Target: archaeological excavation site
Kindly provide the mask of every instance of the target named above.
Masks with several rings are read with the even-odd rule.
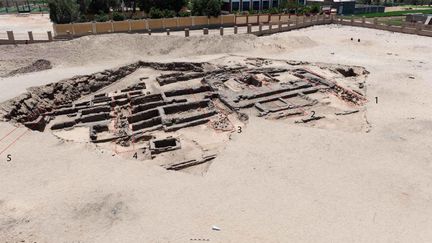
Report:
[[[304,126],[322,127],[352,131],[367,131],[368,127],[364,111],[367,71],[361,67],[243,57],[239,56],[230,56],[211,62],[181,62],[161,63],[140,61],[129,65],[88,75],[78,75],[72,78],[43,86],[30,88],[26,93],[1,104],[1,115],[5,121],[22,124],[32,130],[53,134],[59,139],[70,142],[93,143],[96,149],[111,153],[115,156],[146,161],[153,161],[168,170],[181,170],[196,166],[199,173],[205,172],[212,161],[223,149],[227,141],[234,135],[247,132],[248,123],[258,119],[266,119],[270,122],[284,122]]]
[[[65,38],[36,43],[39,37],[26,20],[35,18],[33,13],[27,17],[12,17],[6,21],[0,15],[0,28],[15,44],[0,45],[0,242],[45,243],[184,243],[207,242],[212,243],[345,242],[432,242],[432,58],[431,31],[418,23],[396,26],[403,17],[368,17],[326,14],[307,16],[292,14],[252,14],[248,12],[211,18],[201,16],[81,23],[75,22],[56,26]],[[6,28],[21,21],[21,26],[13,33]],[[243,1],[252,5],[276,1]],[[340,6],[355,6],[354,2],[336,2]],[[44,13],[47,28],[53,28],[48,15]],[[230,27],[227,22],[230,18],[240,24]],[[189,18],[193,28],[182,27]],[[34,35],[34,43],[26,43],[27,37]],[[81,5],[94,0],[76,3],[81,12]],[[210,24],[219,18],[221,26]],[[409,11],[420,11],[411,5]],[[224,0],[224,4],[240,2]],[[396,13],[402,6],[393,6]]]

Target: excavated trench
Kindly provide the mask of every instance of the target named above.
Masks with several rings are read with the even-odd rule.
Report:
[[[158,70],[165,71],[192,71],[202,73],[204,63],[192,63],[180,62],[166,63],[144,62],[140,61],[135,63],[115,69],[111,69],[89,75],[81,75],[43,86],[29,88],[27,92],[19,96],[0,104],[0,115],[4,121],[15,121],[21,123],[29,122],[34,120],[43,114],[68,105],[72,102],[84,96],[95,92],[131,74],[139,68],[148,67]]]
[[[227,74],[248,73],[239,79],[247,85],[260,87],[263,81],[256,78],[256,74],[263,74],[270,80],[276,80],[280,73],[286,72],[287,68],[261,68],[262,59],[255,59],[258,65],[254,68],[217,66],[206,63],[176,62],[167,63],[145,62],[141,61],[115,69],[110,69],[89,75],[80,75],[43,86],[29,88],[26,93],[0,104],[0,113],[2,120],[23,123],[34,121],[40,116],[57,110],[57,114],[61,114],[62,110],[72,107],[72,103],[84,96],[88,95],[114,83],[141,68],[151,68],[155,70],[173,72],[168,74],[163,74],[156,78],[157,83],[161,86],[179,82],[186,82],[192,79],[201,78],[205,80],[214,80],[213,84],[201,86],[197,88],[181,88],[165,92],[165,97],[170,97],[212,91],[212,85],[216,90],[216,96],[227,96],[217,90],[218,83],[228,80]],[[246,96],[239,95],[231,100],[227,99],[222,100],[227,106],[233,109],[253,106],[257,101],[245,102],[256,98],[269,96],[294,90],[298,88],[311,88],[303,92],[315,92],[315,88],[319,85],[326,86],[337,94],[351,102],[357,103],[365,99],[362,96],[349,90],[341,88],[339,85],[332,83],[320,76],[302,69],[293,69],[293,75],[299,78],[309,80],[301,86],[291,87],[262,92],[258,91]],[[159,93],[154,95],[144,96],[131,100],[133,113],[157,107],[163,101]],[[356,77],[367,74],[365,70],[357,71],[350,67],[337,67],[331,71],[341,73],[344,77]],[[140,83],[122,90],[120,92],[133,92],[138,95],[141,89],[145,88],[145,84]],[[109,107],[98,107],[82,111],[82,115],[104,111],[108,112]],[[96,95],[93,103],[105,102],[111,99],[103,95]],[[126,93],[121,96],[113,97],[119,103],[126,98]],[[254,59],[248,58],[248,62]],[[241,103],[247,103],[240,107]],[[87,102],[81,105],[88,105]]]
[[[362,113],[354,107],[361,107],[366,102],[364,86],[364,81],[368,73],[364,68],[339,65],[301,63],[289,61],[246,58],[232,66],[208,63],[181,62],[161,63],[141,61],[115,69],[111,69],[89,75],[81,75],[43,86],[29,88],[26,93],[0,104],[0,114],[3,121],[23,124],[33,130],[44,131],[47,127],[54,132],[58,131],[73,132],[75,128],[88,128],[87,141],[99,144],[113,144],[114,153],[128,154],[132,151],[150,151],[147,155],[147,159],[166,153],[178,153],[185,146],[191,154],[202,154],[198,157],[179,155],[188,160],[163,165],[168,169],[181,169],[207,162],[215,158],[216,154],[208,154],[209,149],[199,143],[217,132],[225,134],[225,139],[229,139],[229,134],[245,124],[250,113],[266,119],[298,119],[293,124],[313,122],[317,120],[327,120],[331,122],[339,122],[340,118],[330,118],[336,115],[347,115]],[[190,134],[182,129],[204,124],[206,131]],[[154,73],[152,77],[137,77],[144,72]],[[162,138],[160,133],[171,136],[169,138]],[[227,141],[220,140],[221,146]],[[315,111],[322,113],[315,116]],[[111,89],[122,86],[116,90]]]

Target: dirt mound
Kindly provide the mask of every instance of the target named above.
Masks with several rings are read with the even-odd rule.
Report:
[[[47,60],[43,59],[39,59],[31,64],[24,67],[19,68],[12,71],[8,73],[5,77],[14,76],[20,74],[35,72],[36,72],[53,68],[52,67],[51,62]]]
[[[269,37],[257,37],[253,35],[248,35],[242,34],[238,35],[216,36],[193,36],[186,38],[179,36],[150,36],[142,34],[106,34],[108,35],[87,36],[69,41],[63,41],[48,43],[16,46],[12,48],[3,46],[0,46],[0,60],[4,60],[2,65],[6,68],[3,72],[6,74],[20,67],[15,64],[18,60],[38,59],[42,58],[51,61],[53,66],[81,66],[87,64],[100,63],[104,62],[129,63],[155,56],[184,57],[225,53],[237,53],[248,52],[252,50],[260,49],[266,52],[274,52],[287,51],[316,45],[314,41],[307,37],[277,38],[274,40]]]

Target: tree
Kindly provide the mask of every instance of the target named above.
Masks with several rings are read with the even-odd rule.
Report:
[[[119,10],[119,9],[121,5],[121,0],[108,0],[108,4],[110,8],[111,7],[114,10]]]
[[[89,6],[91,2],[91,0],[78,0],[79,8],[80,13],[87,13]]]
[[[311,5],[310,11],[311,13],[316,14],[320,12],[321,8],[318,4],[315,4]]]
[[[98,14],[101,12],[105,13],[109,13],[110,8],[109,1],[107,0],[91,0],[91,1],[88,8],[88,13],[93,14]]]
[[[210,17],[211,16],[216,17],[220,15],[221,13],[222,1],[220,0],[192,0],[192,13],[193,15],[206,16]]]
[[[164,10],[171,10],[176,12],[176,13],[180,11],[182,7],[186,5],[188,1],[186,0],[137,0],[138,2],[138,7],[142,10],[148,13],[149,13],[151,8],[155,8],[163,11]]]
[[[50,18],[54,23],[61,24],[73,22],[79,19],[79,4],[77,4],[76,0],[49,0],[48,5],[48,6],[50,10]]]
[[[152,6],[152,0],[141,0],[138,2],[138,6],[141,10],[147,12],[145,13],[149,13]]]

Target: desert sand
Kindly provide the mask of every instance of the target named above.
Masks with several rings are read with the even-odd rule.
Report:
[[[19,40],[21,39],[25,40],[28,39],[28,31],[32,31],[35,39],[47,40],[47,31],[53,31],[52,23],[49,18],[49,14],[45,13],[43,14],[4,14],[0,16],[0,39],[7,39],[6,31],[14,31],[15,39]]]
[[[367,132],[342,131],[330,126],[299,126],[281,120],[271,121],[251,116],[242,133],[234,133],[204,175],[169,171],[157,165],[117,156],[95,149],[93,144],[64,141],[47,132],[36,132],[4,122],[0,123],[0,170],[0,242],[190,242],[199,241],[222,242],[430,242],[432,238],[432,188],[432,109],[431,82],[432,71],[430,38],[352,27],[331,25],[314,27],[262,37],[244,35],[199,37],[153,36],[118,34],[82,38],[71,41],[11,47],[0,45],[0,70],[2,75],[39,59],[49,60],[54,68],[45,71],[0,78],[0,102],[22,94],[28,87],[58,81],[75,75],[95,72],[140,60],[164,62],[173,61],[209,61],[232,55],[362,66],[370,72],[366,81],[367,94],[366,115],[369,128]],[[211,230],[216,225],[220,230]]]

